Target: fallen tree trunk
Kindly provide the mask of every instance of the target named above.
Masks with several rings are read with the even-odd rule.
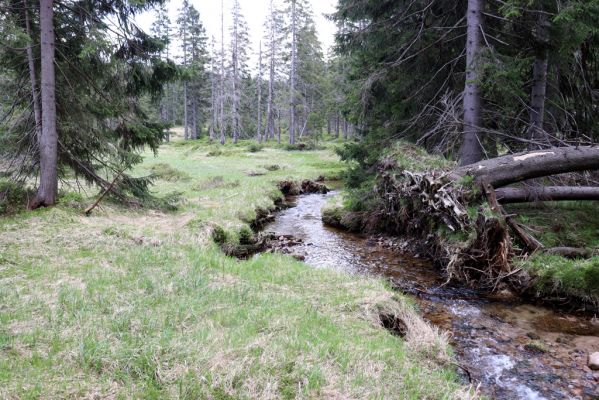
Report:
[[[451,174],[453,178],[458,179],[468,175],[474,177],[477,182],[486,181],[495,188],[502,187],[514,183],[534,178],[544,177],[562,173],[599,169],[599,147],[583,146],[585,147],[565,147],[551,148],[544,150],[519,153],[490,159],[466,166],[458,168]]]
[[[577,258],[589,258],[594,254],[591,250],[583,248],[563,247],[555,247],[553,248],[546,248],[543,252],[548,254],[557,255],[568,258],[576,259]]]
[[[540,186],[542,187],[519,188],[506,187],[497,189],[496,194],[498,201],[503,204],[514,203],[519,203],[541,201],[587,200],[599,200],[599,187],[556,186]]]

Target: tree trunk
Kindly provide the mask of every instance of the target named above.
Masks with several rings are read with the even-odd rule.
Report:
[[[494,158],[456,169],[453,174],[458,178],[469,175],[480,181],[484,178],[488,179],[489,183],[496,188],[521,181],[563,173],[599,169],[599,147],[559,147],[536,151],[526,152]]]
[[[40,0],[41,59],[41,85],[42,131],[40,143],[40,183],[35,200],[30,204],[30,208],[37,208],[41,206],[50,206],[56,203],[58,187],[57,169],[58,155],[58,137],[56,125],[55,71],[54,65],[55,59],[55,40],[53,20],[53,0]]]
[[[542,187],[520,188],[506,187],[495,190],[497,197],[500,203],[519,203],[540,201],[587,200],[599,200],[599,187],[558,186],[540,186]]]
[[[184,134],[184,140],[188,140],[189,136],[188,125],[188,91],[187,82],[184,82]]]
[[[258,111],[257,132],[257,138],[259,143],[263,142],[262,141],[262,83],[262,43],[260,40],[259,47],[259,69],[257,87],[258,85]]]
[[[24,2],[26,31],[30,40],[27,45],[27,53],[28,65],[31,87],[35,126],[36,139],[39,147],[41,141],[42,129],[42,116],[39,101],[39,95],[37,85],[37,77],[33,52],[33,47],[31,42],[33,39],[29,15],[29,6],[26,0]]]
[[[348,124],[346,120],[344,118],[342,127],[343,137],[344,141],[347,141],[348,137]]]
[[[480,56],[482,48],[482,29],[484,20],[483,15],[486,0],[468,0],[467,19],[466,60],[466,70],[465,87],[463,103],[464,114],[463,117],[463,137],[461,146],[459,152],[459,161],[462,166],[471,164],[480,161],[483,157],[483,152],[482,143],[480,135],[480,129],[482,122],[482,103],[479,85],[479,78]]]
[[[193,140],[197,140],[199,136],[198,133],[198,126],[197,105],[197,99],[195,95],[195,93],[192,97],[192,130],[191,137]]]
[[[278,144],[281,144],[281,114],[280,110],[278,110],[277,115],[278,127],[277,132],[278,136],[277,138]]]
[[[295,141],[295,86],[296,64],[296,45],[297,47],[296,39],[296,0],[291,0],[292,9],[291,13],[292,33],[292,47],[291,56],[290,91],[290,113],[289,136],[289,143],[294,145]]]
[[[221,0],[221,42],[220,83],[220,102],[219,100],[220,108],[220,141],[221,145],[225,145],[225,136],[224,113],[225,113],[224,106],[225,99],[224,76],[224,59],[225,55],[224,46],[224,0]]]
[[[338,139],[340,134],[340,116],[338,111],[336,115],[335,128],[335,138]]]
[[[240,100],[238,76],[239,72],[238,67],[239,54],[238,41],[238,17],[236,13],[234,14],[233,29],[233,37],[232,60],[232,67],[233,71],[232,82],[232,86],[231,119],[233,132],[233,142],[235,145],[238,141],[239,133],[239,98]]]
[[[544,120],[547,85],[548,61],[549,52],[547,46],[548,42],[547,31],[547,15],[544,13],[540,13],[539,20],[537,27],[537,33],[536,54],[533,66],[533,84],[531,93],[530,116],[530,139],[537,142],[548,142],[548,138],[544,128]]]

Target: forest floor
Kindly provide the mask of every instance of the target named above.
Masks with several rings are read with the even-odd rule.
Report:
[[[254,148],[247,143],[222,147],[204,142],[185,143],[176,140],[161,147],[157,157],[147,154],[138,174],[154,173],[158,178],[154,190],[160,196],[179,191],[184,201],[176,212],[128,208],[106,201],[87,218],[82,210],[96,198],[95,189],[81,195],[64,186],[59,206],[0,218],[0,398],[178,398],[182,399],[293,398],[465,398],[469,394],[457,382],[449,361],[447,337],[418,318],[413,304],[389,288],[382,280],[315,269],[282,255],[262,254],[243,262],[226,256],[211,241],[210,233],[214,226],[221,226],[234,237],[256,216],[256,208],[272,208],[274,198],[281,197],[276,186],[279,180],[338,176],[343,167],[331,150],[291,151],[276,147]],[[381,312],[413,321],[405,339],[392,335],[379,324]]]

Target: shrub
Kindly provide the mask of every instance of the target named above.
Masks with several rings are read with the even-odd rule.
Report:
[[[28,198],[33,195],[33,194],[22,185],[6,178],[0,178],[0,214],[3,214],[15,212],[26,207]]]
[[[263,148],[264,147],[260,144],[256,143],[253,143],[248,146],[247,147],[247,151],[253,153],[260,152]]]

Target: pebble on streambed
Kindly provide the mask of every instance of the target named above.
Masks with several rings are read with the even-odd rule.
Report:
[[[588,363],[588,367],[593,370],[599,370],[599,352],[595,352],[591,354],[590,353]]]

